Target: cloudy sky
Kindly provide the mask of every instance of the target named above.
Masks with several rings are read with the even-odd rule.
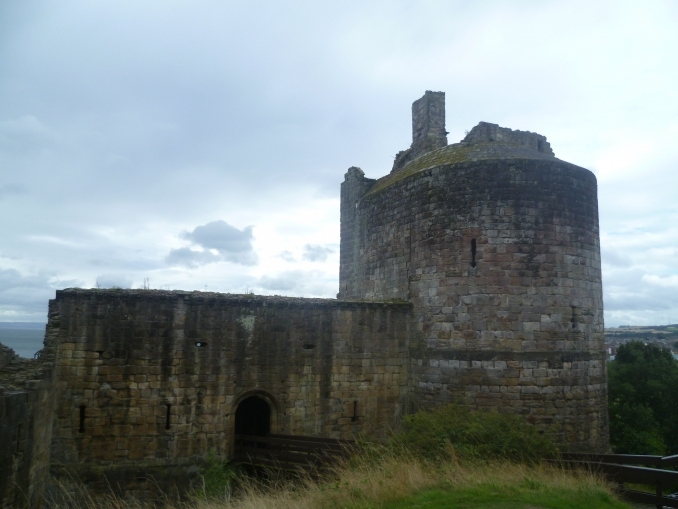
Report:
[[[388,173],[395,154],[411,143],[410,104],[427,89],[446,91],[448,140],[455,142],[481,120],[546,135],[558,157],[592,170],[598,177],[606,325],[678,323],[678,4],[674,1],[430,1],[255,2],[193,1],[37,1],[0,2],[0,321],[45,321],[47,304],[56,289],[68,287],[141,287],[333,297],[338,289],[339,186],[348,167],[358,165],[372,178]]]

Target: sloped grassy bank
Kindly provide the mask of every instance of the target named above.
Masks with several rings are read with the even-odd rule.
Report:
[[[381,462],[369,466],[365,465],[342,472],[336,482],[331,484],[310,484],[300,490],[284,489],[266,493],[255,491],[240,499],[224,505],[215,504],[200,507],[229,507],[241,509],[343,508],[360,509],[375,508],[436,507],[498,508],[519,507],[563,509],[568,508],[622,508],[628,506],[617,500],[603,483],[588,475],[575,475],[553,468],[529,466],[503,462],[476,464],[449,462],[435,465],[425,464],[413,459],[385,458]]]
[[[190,509],[342,509],[452,508],[582,508],[623,508],[630,507],[617,499],[604,481],[587,473],[566,471],[543,463],[542,459],[556,457],[558,452],[549,439],[518,417],[498,414],[472,413],[461,407],[451,405],[431,412],[422,412],[408,417],[402,429],[386,444],[361,441],[353,457],[323,479],[287,479],[270,476],[263,482],[235,470],[231,466],[214,464],[204,471],[205,485],[188,502],[159,501],[158,507]],[[79,505],[88,509],[119,509],[145,506],[138,503],[106,497],[96,500],[85,498]],[[73,507],[73,503],[53,506]]]

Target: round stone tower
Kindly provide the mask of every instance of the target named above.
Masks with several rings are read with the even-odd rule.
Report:
[[[603,451],[608,448],[607,392],[604,350],[603,313],[596,178],[590,171],[557,159],[545,137],[481,122],[460,143],[447,145],[444,123],[444,93],[428,92],[413,105],[413,147],[397,154],[392,173],[377,180],[367,179],[359,168],[349,168],[341,190],[341,255],[339,299],[406,300],[413,302],[417,333],[410,345],[411,408],[456,401],[477,409],[521,414],[542,429],[550,428],[565,449]]]

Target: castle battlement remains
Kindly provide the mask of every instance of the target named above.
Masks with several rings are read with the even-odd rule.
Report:
[[[475,410],[519,414],[542,430],[550,429],[564,450],[604,452],[608,447],[607,392],[603,335],[603,314],[596,179],[592,172],[556,158],[545,136],[481,122],[459,143],[447,145],[444,92],[428,92],[412,106],[413,143],[397,155],[392,170],[379,179],[368,179],[358,167],[349,168],[341,185],[341,245],[338,299],[306,299],[173,291],[73,289],[59,291],[50,303],[45,348],[38,360],[17,359],[10,351],[0,350],[0,507],[17,507],[27,499],[36,507],[51,476],[75,476],[96,491],[112,486],[141,497],[155,487],[187,487],[211,450],[224,459],[232,455],[235,434],[280,434],[351,438],[360,433],[383,437],[407,414],[423,408],[457,401]]]

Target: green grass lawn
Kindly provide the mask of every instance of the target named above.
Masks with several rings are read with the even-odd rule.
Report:
[[[406,498],[379,505],[360,505],[355,508],[366,509],[473,509],[479,508],[492,509],[616,509],[632,507],[611,497],[607,492],[586,490],[578,491],[568,491],[543,489],[539,487],[521,486],[511,489],[503,487],[480,486],[472,488],[448,490],[442,489],[431,489],[420,491]]]

